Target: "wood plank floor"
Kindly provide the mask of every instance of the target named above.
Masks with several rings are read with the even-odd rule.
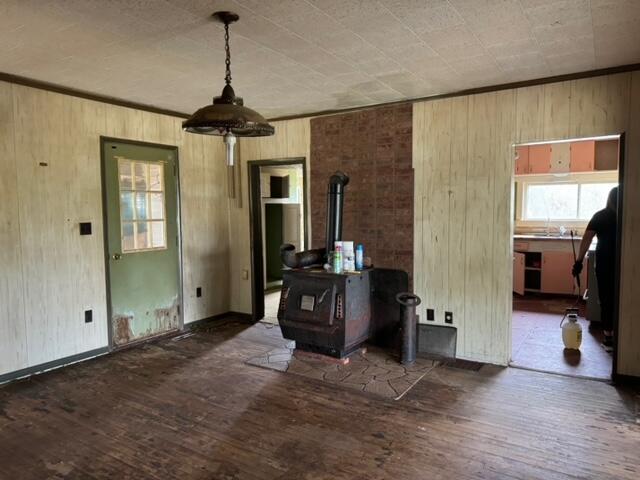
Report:
[[[244,365],[244,360],[280,345],[279,330],[261,325],[249,326],[232,322],[178,341],[164,340],[51,372],[0,388],[0,478],[5,479],[247,479],[571,479],[640,479],[640,429],[637,392],[616,389],[608,384],[514,369],[484,367],[478,372],[441,367],[435,369],[397,403],[297,376]]]

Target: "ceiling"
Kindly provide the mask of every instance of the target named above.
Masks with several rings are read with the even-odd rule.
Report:
[[[176,111],[189,113],[209,102],[222,89],[224,72],[223,32],[221,26],[208,20],[211,12],[229,8],[240,15],[240,22],[231,27],[232,74],[235,92],[245,98],[245,104],[270,118],[325,110],[349,108],[640,62],[640,0],[197,0],[2,0],[0,8],[0,71],[84,91]]]

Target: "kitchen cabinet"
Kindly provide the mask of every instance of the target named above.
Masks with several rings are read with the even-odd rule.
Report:
[[[554,251],[544,251],[542,255],[541,290],[544,293],[572,294],[574,283],[571,271],[574,262],[573,257],[571,252]]]
[[[527,174],[529,167],[529,146],[515,146],[515,174],[520,175]]]
[[[551,145],[548,144],[544,145],[529,145],[529,163],[528,174],[542,174],[549,173],[551,168]]]
[[[595,142],[595,171],[614,171],[618,169],[619,157],[619,143],[617,139],[613,140],[603,140]]]
[[[574,261],[572,252],[554,251],[544,251],[542,255],[541,292],[546,293],[565,294],[570,295],[576,293],[574,285],[574,279],[571,274]],[[581,276],[581,295],[586,287],[586,266],[585,264]]]
[[[513,259],[513,292],[523,296],[525,292],[525,253],[514,252]]]
[[[594,171],[595,167],[595,141],[591,140],[589,141],[572,142],[570,149],[570,172],[587,172]]]
[[[566,143],[559,143],[551,145],[551,150],[550,173],[569,173],[570,169],[570,145],[567,141]]]
[[[574,262],[569,240],[561,240],[547,239],[545,240],[534,241],[532,246],[527,242],[520,241],[514,242],[513,269],[513,291],[521,295],[530,292],[551,294],[576,295],[573,278],[571,272]],[[588,258],[585,258],[581,276],[580,295],[584,294],[587,288],[588,274]]]

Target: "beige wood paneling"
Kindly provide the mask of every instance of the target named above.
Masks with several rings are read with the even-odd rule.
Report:
[[[427,131],[425,124],[425,113],[426,103],[422,102],[413,104],[412,117],[412,165],[414,169],[414,243],[414,272],[423,268],[425,255],[422,243],[423,233],[423,226],[425,222],[425,215],[423,210],[425,183],[423,170],[426,164],[424,160],[425,138]],[[414,290],[422,292],[426,291],[426,274],[413,277]],[[423,302],[416,310],[420,318],[426,318],[426,304]]]
[[[618,369],[621,374],[640,376],[640,297],[638,293],[640,284],[640,72],[636,71],[631,75],[630,112],[626,138],[626,153],[624,169],[625,184],[627,185],[623,193],[623,227],[624,234],[622,242],[621,289],[619,331],[619,344]]]
[[[467,189],[468,149],[468,118],[469,97],[459,97],[451,100],[452,106],[451,143],[450,189],[449,206],[449,249],[447,253],[448,273],[448,307],[454,314],[454,323],[458,330],[458,345],[464,345],[466,337],[466,323],[467,313],[465,307],[465,303],[466,249],[466,224],[465,220],[467,205],[466,193]]]
[[[625,192],[623,255],[620,330],[619,374],[640,375],[640,320],[635,312],[640,311],[638,296],[632,293],[640,281],[640,213],[632,205],[640,205],[640,166],[638,156],[640,149],[640,74],[635,72],[442,100],[414,104],[414,166],[416,172],[415,219],[416,250],[414,267],[416,292],[424,299],[420,312],[422,322],[427,308],[452,310],[458,333],[458,354],[463,358],[505,364],[509,362],[512,276],[512,207],[513,143],[581,137],[627,132],[627,158],[625,174],[629,187]],[[449,205],[443,209],[438,186],[449,190]],[[449,173],[443,175],[443,158],[449,158]],[[442,248],[441,239],[447,239],[448,249]],[[443,135],[443,128],[449,129],[450,135]],[[441,220],[440,215],[448,216],[448,222]]]
[[[469,161],[467,170],[466,213],[465,223],[467,252],[465,269],[466,273],[464,286],[465,294],[465,308],[466,316],[465,323],[467,332],[462,350],[479,359],[488,359],[492,353],[499,356],[498,347],[492,340],[492,307],[493,257],[492,252],[493,230],[493,207],[495,182],[494,175],[493,136],[495,135],[496,93],[490,93],[470,97],[469,102],[469,120],[468,151]]]
[[[107,326],[100,155],[100,135],[179,146],[181,176],[185,323],[229,311],[229,216],[222,141],[218,138],[182,134],[180,119],[101,103],[7,83],[0,82],[0,259],[3,268],[0,280],[0,374],[6,373],[107,346]],[[92,221],[92,236],[79,236],[80,221]],[[84,324],[84,312],[93,309],[93,323]],[[203,287],[203,297],[195,299],[195,285]]]
[[[423,300],[424,305],[434,309],[435,321],[444,324],[444,313],[448,308],[448,269],[443,267],[441,260],[448,255],[449,245],[449,181],[451,157],[451,118],[452,102],[445,100],[426,103],[424,111],[425,117],[424,124],[428,127],[434,141],[434,148],[424,150],[425,158],[429,167],[422,170],[422,204],[423,220],[420,245],[422,252],[423,266],[426,270],[424,277],[426,283],[423,286],[426,296]]]
[[[13,132],[14,128],[13,101],[11,85],[6,83],[0,83],[0,374],[19,369],[28,363],[26,343],[26,321],[24,313],[23,280],[21,265],[20,220],[18,204],[18,186],[16,182],[16,163]]]
[[[544,85],[544,106],[543,129],[543,138],[546,140],[561,139],[569,138],[570,133],[571,95],[571,82],[568,81]],[[521,114],[526,115],[525,110]]]
[[[251,300],[251,280],[253,273],[251,269],[249,201],[248,169],[247,162],[254,160],[283,159],[301,157],[307,158],[307,180],[309,176],[310,119],[309,118],[283,121],[273,123],[277,133],[269,137],[248,138],[240,139],[239,144],[240,157],[239,162],[240,177],[241,181],[240,185],[241,205],[233,204],[230,208],[229,219],[231,246],[230,276],[231,310],[243,313],[251,313],[252,309]],[[244,278],[243,272],[247,272],[247,278]]]
[[[497,351],[501,355],[510,355],[511,335],[512,288],[513,220],[513,178],[515,166],[512,147],[516,133],[516,91],[507,90],[496,93],[496,126],[492,143],[492,155],[494,159],[494,183],[492,245],[492,293],[491,338],[486,357],[493,355],[493,351]],[[508,325],[506,329],[500,320],[506,318]]]
[[[516,123],[516,138],[519,143],[524,141],[520,139],[530,139],[530,141],[544,140],[544,121],[545,117],[544,110],[544,99],[545,85],[521,88],[516,90],[516,106],[517,110]]]
[[[629,115],[629,102],[631,73],[597,77],[587,79],[573,80],[571,88],[571,106],[570,137],[575,138],[620,133],[628,127]]]

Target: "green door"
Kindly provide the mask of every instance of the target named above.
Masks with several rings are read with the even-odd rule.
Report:
[[[176,329],[181,328],[180,301],[180,279],[178,229],[177,154],[175,149],[104,140],[103,146],[108,268],[110,299],[111,344],[117,346]]]

